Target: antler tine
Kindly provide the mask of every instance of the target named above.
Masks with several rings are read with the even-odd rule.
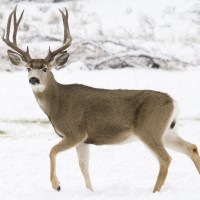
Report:
[[[59,9],[60,12],[62,16],[63,24],[64,28],[64,37],[63,44],[66,43],[67,38],[67,34],[65,34],[66,33],[68,33],[69,36],[71,36],[69,31],[67,30],[69,30],[68,19],[68,13],[66,8],[65,7],[66,15],[64,15],[64,13]]]
[[[8,38],[9,40],[10,32],[10,28],[12,19],[13,11],[12,11],[8,18],[7,27],[6,34],[6,38]],[[5,33],[5,30],[4,31]]]
[[[66,14],[65,14],[59,9],[60,12],[62,16],[63,23],[64,29],[64,33],[63,46],[62,46],[56,50],[52,52],[51,51],[49,46],[49,50],[48,54],[44,60],[46,60],[44,61],[48,63],[49,62],[50,62],[53,57],[59,53],[63,51],[70,46],[71,42],[72,42],[72,38],[69,30],[68,19],[68,12],[66,8],[65,7]]]
[[[16,14],[17,6],[16,6],[13,13],[14,17],[14,26],[13,37],[13,41],[17,46],[17,40],[16,39],[18,27],[20,23],[24,13],[24,10],[22,11],[20,16],[18,20],[17,19]]]
[[[64,33],[67,32],[68,32],[69,37],[71,37],[70,31],[69,30],[68,17],[68,13],[66,7],[65,9],[66,17],[67,18],[63,18],[64,28]],[[64,39],[63,43],[65,43],[67,39],[66,34],[64,34]],[[64,19],[65,19],[65,23],[64,24]],[[63,15],[62,14],[62,16],[63,16]]]
[[[16,15],[17,5],[15,8],[10,14],[8,18],[6,33],[5,35],[5,30],[3,31],[2,40],[10,47],[17,52],[18,52],[28,63],[31,59],[28,48],[26,52],[20,49],[17,45],[17,41],[16,39],[18,28],[19,25],[23,16],[24,10],[22,12],[18,20],[17,19]],[[11,27],[12,17],[13,17],[14,30],[13,31],[13,41],[10,41],[10,31]]]

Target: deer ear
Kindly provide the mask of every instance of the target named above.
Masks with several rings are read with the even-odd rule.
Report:
[[[21,65],[19,64],[25,65],[26,63],[25,59],[22,57],[24,56],[22,56],[16,52],[9,50],[7,51],[10,61],[15,65]]]
[[[59,66],[63,65],[67,62],[69,55],[67,52],[68,51],[64,51],[62,52],[61,52],[54,57],[52,61],[50,61],[50,64],[53,66]]]

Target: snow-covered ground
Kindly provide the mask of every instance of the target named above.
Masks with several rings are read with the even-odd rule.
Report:
[[[176,198],[185,199],[198,199],[200,194],[200,177],[197,172],[191,161],[183,155],[170,151],[169,152],[173,159],[166,182],[160,193],[153,194],[152,191],[158,170],[158,165],[156,160],[144,145],[138,142],[127,145],[101,146],[102,147],[91,146],[90,172],[95,192],[91,193],[85,188],[83,179],[79,169],[78,163],[75,150],[73,149],[63,153],[58,156],[58,176],[61,182],[62,192],[53,191],[49,179],[49,159],[48,155],[51,147],[60,140],[56,134],[37,104],[28,83],[27,72],[22,71],[13,73],[3,72],[0,73],[0,83],[1,87],[0,94],[0,103],[1,107],[0,111],[0,199],[10,200],[61,199],[140,199],[172,199]],[[84,64],[77,62],[64,69],[54,72],[57,81],[67,84],[70,83],[81,83],[100,88],[106,88],[111,89],[115,88],[138,89],[152,89],[167,92],[179,102],[181,111],[180,116],[180,124],[179,134],[184,138],[200,147],[200,125],[199,121],[200,113],[200,90],[197,89],[200,84],[200,68],[193,69],[189,69],[185,71],[172,71],[140,69],[131,69],[92,71],[77,69]]]

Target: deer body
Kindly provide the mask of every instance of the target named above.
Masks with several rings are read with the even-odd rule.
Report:
[[[92,88],[87,86],[75,84],[73,85],[62,85],[56,82],[51,73],[51,83],[48,83],[44,91],[34,92],[36,98],[43,111],[45,112],[53,125],[58,135],[68,137],[73,137],[73,135],[80,141],[85,137],[85,143],[100,145],[107,144],[115,144],[120,143],[127,139],[130,135],[135,135],[139,137],[142,132],[147,132],[151,129],[155,130],[155,126],[160,130],[166,128],[173,111],[173,100],[166,94],[158,92],[145,90],[144,91],[130,90],[109,90]],[[159,124],[155,121],[155,116],[160,118]],[[164,130],[161,131],[163,134]]]
[[[160,168],[155,186],[153,192],[159,191],[164,183],[168,172],[168,168],[171,161],[171,157],[166,150],[166,147],[185,154],[191,158],[200,174],[200,159],[196,145],[190,143],[185,141],[177,135],[177,120],[178,112],[177,105],[173,99],[167,94],[149,90],[114,90],[98,89],[78,84],[68,85],[63,85],[56,82],[50,68],[55,65],[62,65],[66,63],[68,58],[68,53],[64,50],[71,44],[72,38],[69,31],[67,9],[65,14],[61,11],[64,27],[64,37],[63,46],[52,52],[49,48],[49,53],[45,59],[33,59],[30,57],[28,47],[26,52],[20,49],[17,45],[16,37],[18,27],[22,17],[23,11],[18,21],[16,18],[16,7],[8,18],[7,31],[4,33],[2,38],[5,43],[15,51],[8,50],[8,55],[12,63],[16,65],[24,64],[28,70],[29,82],[32,88],[37,101],[41,108],[47,115],[54,128],[56,133],[63,139],[50,150],[50,180],[54,189],[60,190],[60,184],[56,175],[56,158],[57,154],[70,148],[75,147],[77,152],[80,168],[84,177],[87,188],[93,191],[88,169],[89,161],[89,144],[101,145],[126,143],[131,138],[137,138],[144,142],[155,155],[159,163]],[[14,20],[14,25],[13,42],[9,40],[12,17]]]

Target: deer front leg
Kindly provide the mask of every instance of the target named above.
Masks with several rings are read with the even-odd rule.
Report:
[[[74,141],[73,143],[68,140],[64,137],[61,142],[60,142],[54,146],[51,150],[49,155],[50,159],[50,178],[52,185],[52,186],[55,190],[60,191],[61,187],[60,186],[59,180],[57,179],[56,172],[56,158],[57,154],[70,148],[74,146],[75,145]]]
[[[90,179],[88,168],[89,162],[89,145],[87,144],[81,143],[83,144],[78,145],[76,148],[77,153],[79,161],[79,165],[82,173],[83,174],[86,186],[90,191],[93,191],[92,185]]]

